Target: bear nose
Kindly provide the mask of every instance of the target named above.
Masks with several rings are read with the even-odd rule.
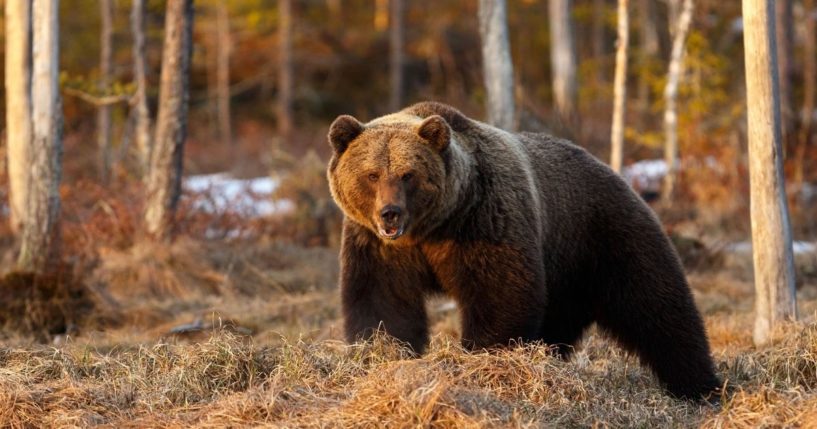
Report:
[[[382,220],[386,223],[392,223],[396,222],[402,213],[402,209],[400,207],[393,205],[387,205],[381,210],[380,215]]]

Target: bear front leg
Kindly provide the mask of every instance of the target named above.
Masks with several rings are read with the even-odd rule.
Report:
[[[446,288],[452,291],[461,308],[462,343],[465,348],[474,350],[508,345],[513,341],[520,340],[524,342],[538,340],[546,299],[543,269],[535,262],[542,260],[536,250],[527,251],[504,245],[469,244],[449,254],[454,256],[447,265],[451,271],[449,278],[453,280]]]
[[[428,271],[411,249],[395,249],[381,245],[375,237],[367,237],[368,231],[347,231],[355,227],[344,226],[344,237],[342,245],[340,283],[346,341],[352,342],[367,339],[380,329],[384,330],[387,334],[409,344],[415,353],[422,354],[428,342],[428,327],[423,286],[429,283]]]

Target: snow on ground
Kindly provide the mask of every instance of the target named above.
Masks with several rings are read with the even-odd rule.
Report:
[[[194,208],[211,213],[235,212],[250,217],[263,217],[275,214],[288,212],[294,210],[294,204],[289,199],[274,200],[272,194],[278,186],[279,181],[270,177],[258,177],[250,179],[237,179],[225,173],[188,176],[183,179],[183,187],[185,191],[198,195],[193,204]]]
[[[662,159],[649,159],[636,162],[625,167],[622,171],[622,175],[627,182],[635,189],[642,192],[647,191],[658,192],[661,187],[661,182],[663,178],[667,173],[667,167],[666,162]]]

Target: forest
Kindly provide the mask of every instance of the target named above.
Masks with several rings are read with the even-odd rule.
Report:
[[[0,427],[724,427],[817,427],[817,7],[815,0],[436,0],[3,0],[2,24],[0,183]],[[331,196],[326,171],[333,151],[326,137],[333,119],[345,113],[365,122],[421,101],[444,101],[472,118],[512,132],[541,132],[568,139],[620,174],[655,213],[678,254],[704,323],[721,386],[718,397],[700,403],[669,396],[653,373],[597,326],[589,329],[570,359],[561,359],[548,344],[528,343],[495,350],[468,350],[460,344],[460,316],[455,301],[439,296],[427,305],[432,341],[421,357],[387,334],[351,344],[344,340],[338,258],[344,214]]]

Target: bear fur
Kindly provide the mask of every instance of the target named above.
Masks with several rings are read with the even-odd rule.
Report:
[[[697,310],[676,252],[652,211],[616,173],[578,146],[545,134],[524,133],[513,134],[468,118],[452,107],[427,101],[363,124],[350,116],[341,116],[330,126],[329,141],[335,151],[327,170],[332,195],[345,214],[340,259],[340,285],[346,337],[350,341],[365,339],[379,329],[409,344],[418,354],[423,352],[429,337],[425,300],[430,295],[445,294],[455,299],[461,312],[462,344],[471,350],[507,345],[514,340],[541,341],[555,346],[565,358],[593,322],[649,367],[669,392],[678,397],[699,398],[719,389],[701,316]]]

